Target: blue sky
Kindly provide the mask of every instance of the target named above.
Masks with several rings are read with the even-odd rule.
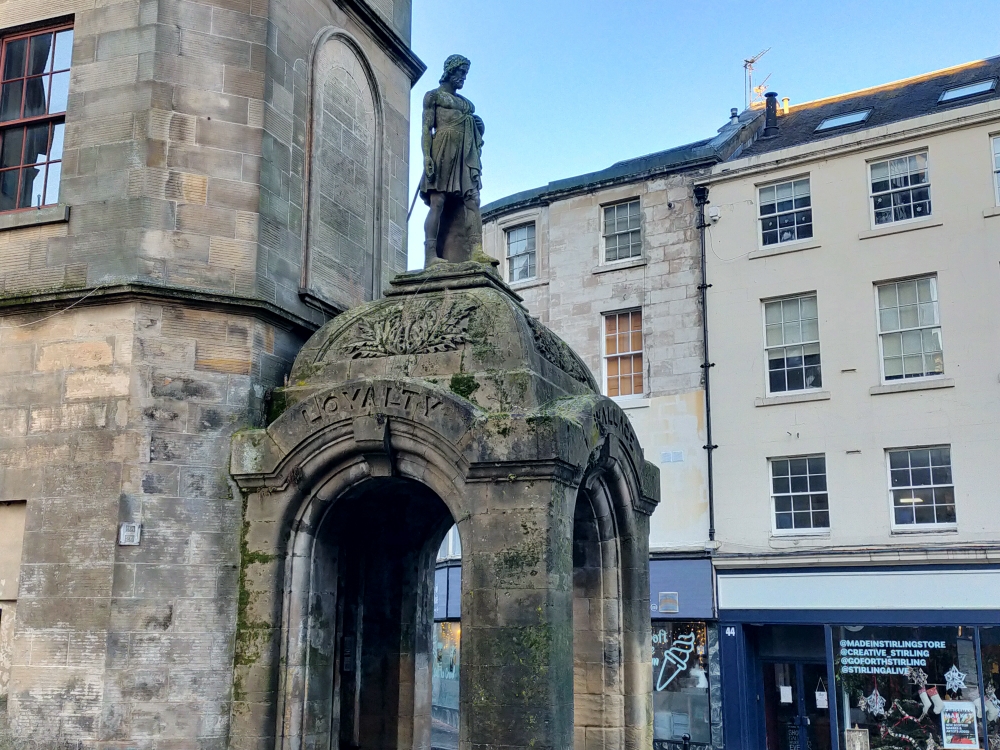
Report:
[[[1000,54],[1000,0],[924,0],[809,2],[729,2],[697,3],[661,0],[414,0],[412,47],[429,69],[414,88],[411,103],[411,199],[421,172],[419,123],[423,93],[436,86],[445,56],[457,52],[473,61],[464,91],[486,123],[482,203],[555,180],[604,168],[614,162],[712,136],[726,121],[731,107],[744,108],[744,59],[769,46],[772,50],[757,64],[757,81],[769,74],[768,88],[796,104]],[[423,205],[419,200],[410,223],[410,267],[422,265]]]

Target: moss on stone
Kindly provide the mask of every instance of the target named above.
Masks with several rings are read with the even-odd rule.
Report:
[[[258,592],[251,591],[247,579],[249,566],[257,564],[270,564],[278,558],[274,555],[249,549],[248,540],[250,524],[247,518],[248,498],[244,494],[242,506],[242,525],[240,543],[240,569],[238,585],[238,600],[235,644],[234,667],[233,701],[245,700],[245,691],[238,667],[252,665],[260,659],[272,636],[273,626],[270,622],[251,620],[250,609],[259,596]]]
[[[473,374],[465,373],[455,373],[450,380],[450,390],[457,395],[467,400],[472,401],[472,394],[481,387]]]

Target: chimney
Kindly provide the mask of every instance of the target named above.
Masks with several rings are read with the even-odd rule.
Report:
[[[788,114],[790,99],[789,97],[782,97],[782,112],[784,116]]]
[[[765,126],[762,137],[767,138],[775,136],[778,132],[777,117],[777,92],[767,92],[765,95]]]
[[[731,108],[730,119],[730,123],[737,123],[739,119],[738,112],[737,108]]]

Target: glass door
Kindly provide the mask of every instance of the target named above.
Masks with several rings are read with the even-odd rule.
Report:
[[[830,750],[829,695],[826,684],[826,664],[796,661],[763,662],[764,712],[767,750]]]

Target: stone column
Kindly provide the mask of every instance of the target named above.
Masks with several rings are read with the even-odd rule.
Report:
[[[463,584],[461,702],[462,724],[461,749],[490,745],[518,748],[540,747],[569,748],[573,742],[572,566],[572,505],[576,490],[553,478],[519,477],[500,466],[494,483],[470,485],[484,494],[470,506],[484,509],[463,523]]]

